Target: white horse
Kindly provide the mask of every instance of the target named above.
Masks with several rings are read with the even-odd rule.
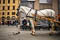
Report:
[[[43,9],[45,10],[41,10],[37,11],[37,14],[35,15],[42,17],[55,17],[55,11],[51,9]],[[36,10],[30,8],[25,6],[20,6],[19,12],[24,14],[24,12],[27,16],[34,17],[35,13]],[[26,17],[26,20],[28,18],[30,21],[32,25],[32,34],[35,34],[34,22],[33,18],[31,18]]]

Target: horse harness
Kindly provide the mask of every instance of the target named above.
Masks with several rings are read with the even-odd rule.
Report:
[[[35,16],[34,17],[30,16],[28,16],[29,12],[33,9],[31,8],[27,14],[26,17],[33,18],[34,18],[36,22],[37,10],[35,12]]]
[[[35,12],[35,16],[34,17],[30,16],[28,16],[29,13],[32,9],[32,7],[26,15],[26,17],[33,18],[34,18],[35,22],[36,21],[37,13],[37,9]],[[48,18],[53,18],[49,16],[48,17],[44,14],[41,12],[44,16]],[[48,12],[47,9],[46,11]],[[52,12],[51,15],[52,17]]]

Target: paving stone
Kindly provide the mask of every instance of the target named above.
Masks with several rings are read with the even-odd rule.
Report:
[[[56,35],[49,36],[48,32],[49,34],[49,31],[47,30],[43,30],[39,31],[41,30],[37,31],[36,32],[35,36],[33,36],[29,33],[31,33],[31,31],[21,31],[21,33],[16,35],[14,35],[12,34],[18,32],[18,28],[15,26],[10,26],[4,25],[6,26],[1,25],[3,26],[0,26],[0,40],[60,40],[60,36],[56,36]]]

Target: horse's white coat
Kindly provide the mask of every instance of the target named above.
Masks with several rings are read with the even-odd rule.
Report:
[[[44,10],[39,10],[37,11],[37,15],[40,15],[40,16],[52,16],[55,17],[55,11],[51,9],[44,9]],[[31,14],[35,14],[35,12],[36,10],[30,8],[25,6],[20,6],[20,10],[18,10],[24,12],[27,14],[28,13],[29,16],[33,16]],[[30,9],[32,10],[30,11]],[[30,12],[29,11],[30,11]],[[28,12],[29,12],[29,13]]]
[[[55,17],[55,11],[51,9],[44,9],[44,10],[39,10],[39,11],[37,11],[37,15],[40,15],[40,16],[52,16],[52,17]],[[35,14],[35,12],[36,10],[33,9],[31,11],[30,10],[31,8],[28,7],[25,7],[25,6],[20,6],[19,12],[23,11],[22,12],[24,14],[25,13],[27,15],[28,14],[28,16],[32,16],[32,14]],[[34,23],[33,23],[33,20],[31,18],[29,19],[32,25],[32,34],[35,34]],[[30,11],[30,12],[29,11]],[[28,13],[29,12],[29,13]]]

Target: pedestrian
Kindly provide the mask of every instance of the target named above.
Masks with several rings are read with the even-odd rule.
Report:
[[[13,21],[11,21],[11,25],[13,25]]]
[[[27,21],[25,17],[23,21],[22,20],[23,28],[22,26],[23,30],[25,30],[27,25]]]
[[[13,26],[15,22],[13,20]]]
[[[10,23],[8,20],[8,25],[9,27],[9,23]]]
[[[18,21],[17,20],[15,21],[16,27],[18,27]]]
[[[2,21],[1,24],[2,26]]]

